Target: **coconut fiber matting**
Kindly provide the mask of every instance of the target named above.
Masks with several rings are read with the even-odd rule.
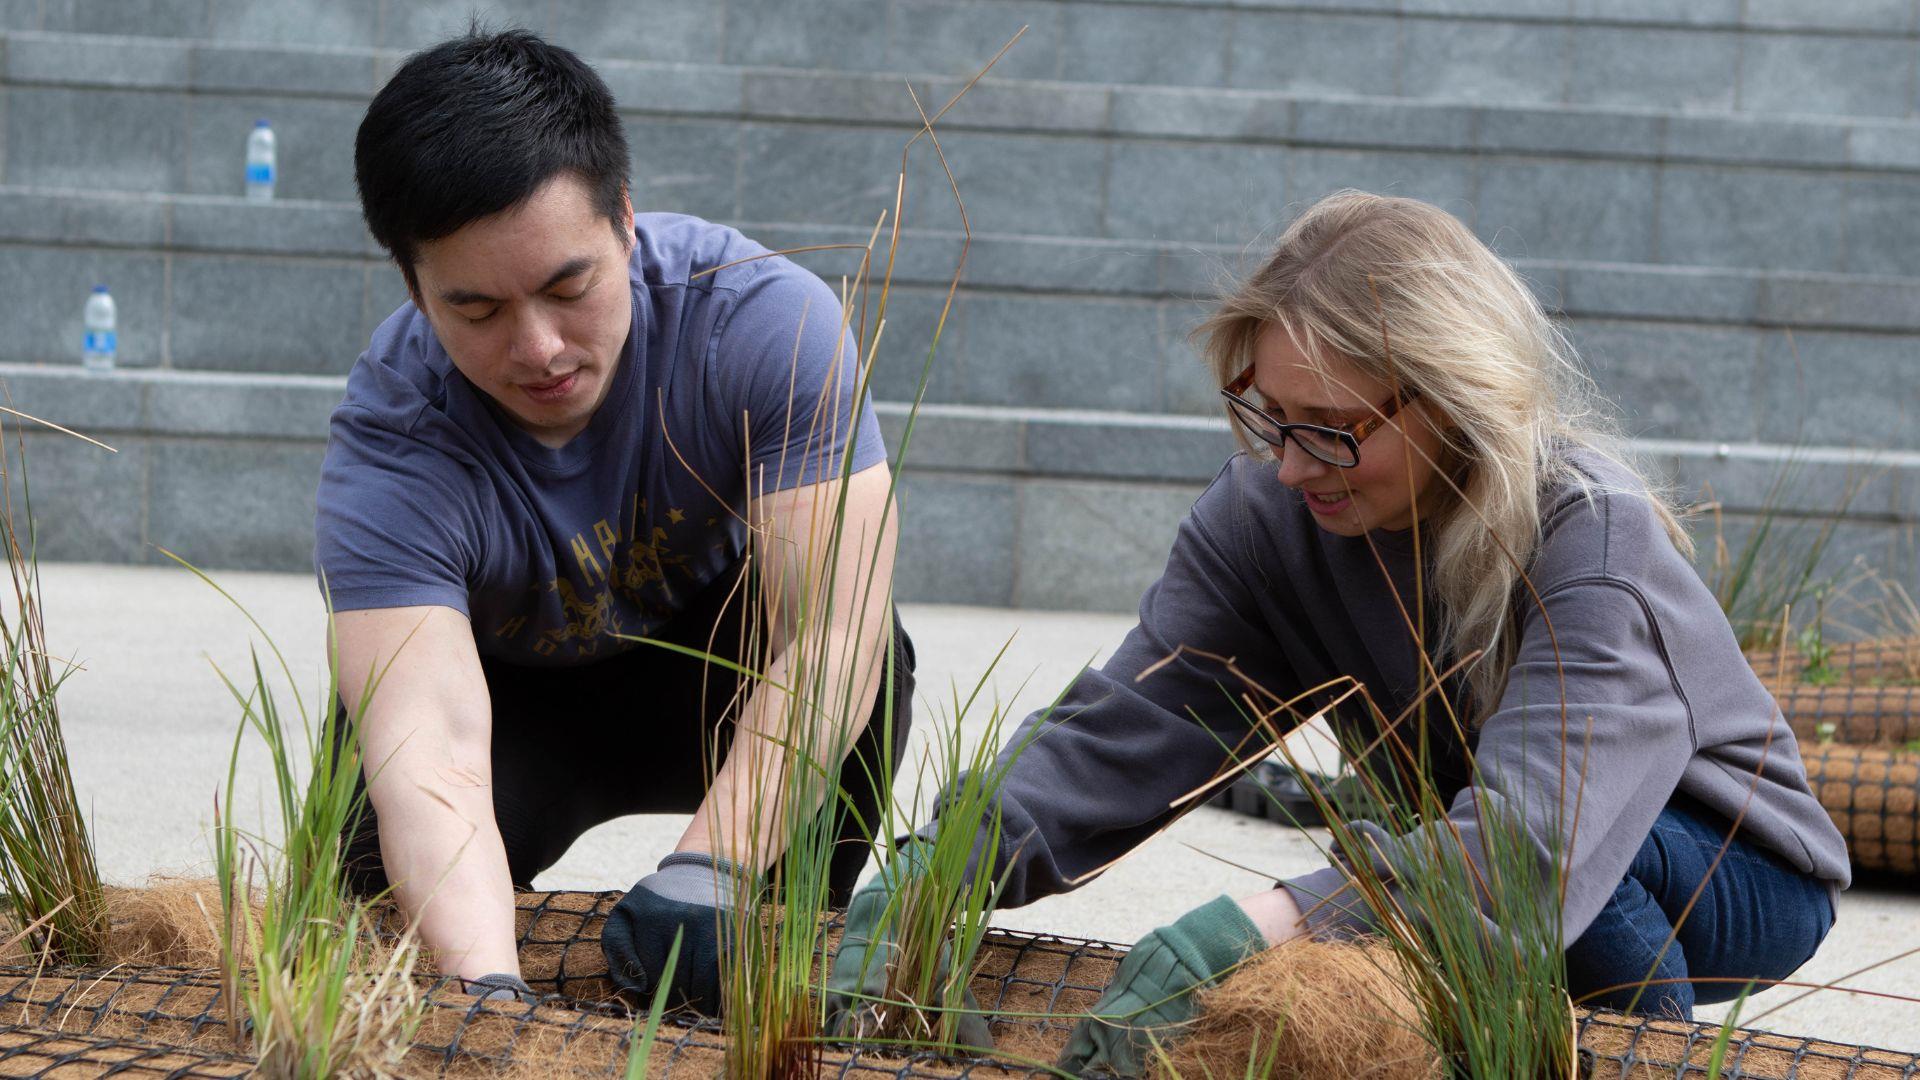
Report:
[[[218,978],[207,972],[163,970],[91,972],[0,970],[0,1019],[16,1026],[0,1029],[0,1076],[92,1077],[105,1075],[207,1077],[244,1076],[252,1065],[228,1052]],[[633,1023],[621,1008],[548,999],[538,1004],[484,1002],[437,983],[429,988],[427,1012],[397,1074],[408,1077],[622,1076]],[[1125,951],[1101,943],[1029,936],[987,948],[974,986],[1001,990],[985,1007],[1055,1012],[1051,1025],[1005,1019],[995,1024],[999,1051],[1027,1060],[1051,1061],[1064,1043],[1072,1012],[1086,1010],[1113,968]],[[1632,1078],[1699,1076],[1717,1032],[1712,1026],[1641,1020],[1603,1012],[1582,1016],[1579,1039],[1586,1076]],[[1920,1077],[1920,1056],[1761,1033],[1740,1032],[1731,1040],[1725,1076],[1771,1080]],[[904,1057],[844,1046],[823,1046],[816,1057],[822,1073],[845,1077],[892,1078],[1000,1077],[1035,1074],[990,1061],[946,1061],[926,1055]],[[649,1077],[715,1077],[724,1063],[725,1044],[714,1023],[682,1017],[664,1026],[656,1036]]]
[[[1853,863],[1860,868],[1909,875],[1920,873],[1920,754],[1879,747],[1864,747],[1835,743],[1802,746],[1810,787],[1846,839]]]
[[[1088,1010],[1107,984],[1124,951],[1106,944],[994,929],[988,933],[971,988],[983,1008],[1012,1013],[1070,1013]],[[587,1001],[606,1001],[614,996],[599,938],[608,913],[623,894],[618,892],[524,892],[516,895],[516,924],[522,976],[536,990]],[[823,926],[822,942],[829,953],[837,946],[839,927],[836,920]],[[1057,1022],[1043,1019],[1031,1022],[1040,1029],[1058,1026]]]
[[[104,971],[0,969],[0,1020],[12,1026],[0,1028],[0,1076],[119,1076],[122,1062],[163,1049],[178,1052],[182,1066],[228,1071],[157,1073],[153,1075],[246,1076],[253,1066],[232,1052],[218,977],[212,972],[178,970]],[[624,1075],[635,1021],[621,1007],[549,998],[537,1004],[482,1001],[436,981],[426,988],[427,1008],[414,1039],[396,1071],[399,1076],[459,1080],[471,1078]],[[1026,1073],[987,1061],[945,1061],[926,1054],[904,1056],[897,1051],[823,1045],[815,1057],[823,1072],[837,1076],[908,1079],[959,1076],[1004,1077]],[[721,1074],[726,1045],[715,1022],[678,1016],[658,1031],[649,1066],[649,1077],[707,1078]],[[24,1044],[74,1038],[90,1053],[103,1047],[118,1056],[76,1058],[67,1072],[4,1071],[10,1044]]]
[[[1920,637],[1903,636],[1874,638],[1826,646],[1823,666],[1841,683],[1880,684],[1920,683]],[[1809,667],[1807,657],[1795,647],[1784,651],[1758,650],[1747,653],[1748,661],[1769,686],[1782,679],[1799,680]]]
[[[1706,1078],[1719,1027],[1668,1020],[1651,1020],[1598,1009],[1580,1017],[1578,1043],[1583,1075],[1594,1080],[1651,1080],[1668,1077]],[[1722,1060],[1721,1076],[1727,1080],[1894,1080],[1920,1077],[1920,1055],[1735,1029]]]
[[[1811,681],[1806,659],[1799,651],[1748,653],[1749,662],[1776,699],[1795,734],[1803,742],[1825,738],[1858,745],[1903,745],[1920,738],[1920,637],[1877,638],[1832,646],[1827,650],[1819,682]]]
[[[1090,1011],[1126,954],[1125,947],[1089,940],[997,930],[989,933],[976,963],[971,988],[982,1009],[999,1014],[989,1024],[1000,1052],[1030,1061],[1052,1061],[1064,1046],[1076,1016]],[[543,960],[557,985],[563,960],[568,987],[603,996],[609,993],[596,935],[618,893],[528,893],[519,895],[523,971],[534,985],[536,962]],[[1720,1029],[1711,1025],[1645,1021],[1604,1011],[1582,1016],[1580,1042],[1594,1077],[1700,1076],[1698,1047],[1710,1045]],[[1920,1078],[1920,1056],[1756,1032],[1741,1032],[1731,1043],[1725,1076],[1792,1080],[1847,1076]],[[830,926],[825,938],[828,951],[837,946],[837,926]]]
[[[0,1078],[79,1078],[111,1076],[140,1080],[243,1077],[252,1074],[256,1064],[249,1059],[149,1043],[127,1038],[106,1038],[17,1027],[0,1027]]]
[[[1788,724],[1798,740],[1804,744],[1826,738],[1857,745],[1904,745],[1920,738],[1920,686],[1877,686],[1862,684],[1813,685],[1804,683],[1768,684]]]

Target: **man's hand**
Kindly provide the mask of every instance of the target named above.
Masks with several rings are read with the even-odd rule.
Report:
[[[855,893],[846,915],[845,930],[830,971],[827,986],[827,1034],[858,1039],[874,1034],[879,1024],[877,1013],[888,988],[890,969],[901,955],[897,927],[899,912],[886,919],[889,905],[897,906],[896,893],[922,874],[924,851],[917,840],[904,847],[897,858],[885,866]],[[984,1015],[971,1011],[959,1017],[955,1041],[959,1047],[986,1050],[995,1045]],[[933,985],[943,985],[950,974],[951,943],[942,947]],[[974,1011],[978,1007],[969,990],[963,994],[963,1007]]]
[[[644,998],[654,994],[677,933],[683,938],[668,988],[670,1006],[687,1005],[708,1016],[719,1016],[723,1005],[718,956],[731,938],[733,913],[739,897],[757,895],[757,883],[749,872],[729,860],[698,852],[676,852],[663,859],[654,873],[639,881],[612,909],[602,932],[602,944],[613,983]]]
[[[1237,903],[1223,895],[1140,939],[1121,964],[1111,985],[1092,1009],[1092,1015],[1076,1024],[1058,1068],[1076,1075],[1145,1076],[1151,1059],[1153,1040],[1165,1043],[1194,1012],[1194,993],[1266,946],[1261,931]]]

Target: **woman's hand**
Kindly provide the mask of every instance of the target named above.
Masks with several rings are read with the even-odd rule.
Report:
[[[1216,981],[1262,948],[1259,929],[1238,904],[1224,895],[1141,938],[1129,952],[1091,1014],[1077,1023],[1057,1067],[1074,1075],[1105,1074],[1129,1077],[1145,1076],[1152,1061],[1152,1043],[1173,1037],[1194,1013],[1194,992]]]
[[[1304,918],[1290,892],[1284,888],[1276,888],[1241,900],[1239,905],[1262,934],[1267,947],[1275,946],[1307,932]]]

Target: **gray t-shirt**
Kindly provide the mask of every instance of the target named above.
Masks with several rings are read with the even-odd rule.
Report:
[[[333,414],[318,495],[315,563],[336,610],[442,604],[468,614],[481,656],[542,667],[579,664],[633,647],[612,635],[644,635],[656,629],[743,553],[748,475],[764,493],[834,476],[851,439],[854,472],[884,460],[885,451],[869,401],[857,399],[857,358],[836,294],[816,277],[726,227],[680,215],[640,214],[630,268],[633,322],[606,399],[583,432],[559,449],[543,447],[455,370],[425,317],[409,302],[382,324],[349,376],[346,397]]]
[[[1516,809],[1543,858],[1557,849],[1567,877],[1562,931],[1572,943],[1598,914],[1676,790],[1732,820],[1745,806],[1742,833],[1799,868],[1843,887],[1850,879],[1844,840],[1811,792],[1792,732],[1742,654],[1717,602],[1665,533],[1635,476],[1594,454],[1575,451],[1569,459],[1596,483],[1592,501],[1570,488],[1543,499],[1543,542],[1528,572],[1541,604],[1525,599],[1518,658],[1498,707],[1468,728],[1483,784],[1472,789],[1463,748],[1436,702],[1427,711],[1435,782],[1471,857],[1484,865],[1475,797]],[[1249,727],[1231,700],[1247,687],[1219,658],[1257,685],[1285,699],[1345,675],[1360,680],[1388,718],[1401,714],[1416,694],[1418,651],[1401,611],[1414,612],[1412,533],[1345,538],[1320,529],[1298,493],[1278,483],[1272,466],[1240,454],[1229,462],[1182,523],[1165,571],[1142,597],[1138,623],[1104,667],[1081,674],[1050,719],[1036,712],[1008,742],[1011,749],[1038,733],[1013,765],[1003,788],[1005,823],[995,871],[1011,870],[1003,903],[1016,906],[1055,893],[1145,841],[1171,819],[1170,803],[1216,776]],[[1319,903],[1341,890],[1345,871],[1331,866],[1287,882],[1315,932],[1360,927],[1368,915],[1350,890],[1340,903]],[[1363,824],[1390,865],[1407,840]],[[1331,718],[1350,734],[1370,735],[1358,710],[1340,709]],[[1562,749],[1569,783],[1562,803]]]

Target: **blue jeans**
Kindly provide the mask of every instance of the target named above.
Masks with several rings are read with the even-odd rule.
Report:
[[[1835,920],[1827,881],[1802,872],[1742,834],[1736,836],[1670,945],[1673,928],[1719,851],[1732,823],[1688,797],[1676,795],[1659,817],[1626,874],[1595,921],[1567,951],[1569,987],[1576,1002],[1594,990],[1652,979],[1778,979],[1787,977],[1813,954]],[[1739,995],[1743,982],[1664,983],[1646,986],[1634,1008],[1637,1013],[1691,1019],[1693,1004],[1729,1000]],[[1586,1004],[1625,1009],[1636,994],[1633,987],[1584,999]]]

